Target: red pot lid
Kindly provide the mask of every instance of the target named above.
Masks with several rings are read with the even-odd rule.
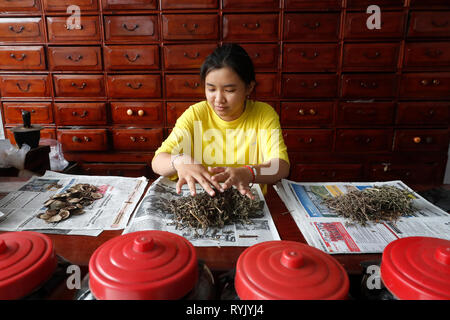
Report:
[[[343,267],[331,256],[313,247],[301,243],[290,241],[267,241],[248,248],[240,255],[237,264],[235,282],[235,288],[240,299],[247,300],[263,299],[272,300],[301,300],[346,299],[348,295],[349,285],[349,279]]]
[[[192,244],[182,237],[175,234],[163,231],[139,231],[116,237],[102,244],[92,255],[89,262],[90,281],[89,283],[91,291],[96,298],[102,300],[140,300],[177,299],[181,298],[194,288],[198,277],[198,266],[196,252]]]
[[[45,235],[35,232],[25,231],[19,232],[9,232],[0,234],[0,300],[13,299],[20,299],[31,293],[35,289],[51,277],[57,266],[57,260],[52,241]]]
[[[404,300],[425,300],[450,299],[450,241],[442,239],[426,237],[408,237],[396,240],[387,245],[383,252],[381,267],[381,278],[387,289],[398,298]]]

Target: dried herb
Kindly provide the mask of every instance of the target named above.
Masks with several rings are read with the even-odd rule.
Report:
[[[353,190],[343,195],[332,198],[325,198],[324,201],[328,208],[334,211],[342,217],[349,218],[352,223],[357,223],[365,227],[369,221],[378,223],[382,221],[387,221],[395,223],[402,215],[406,215],[415,211],[412,205],[412,201],[414,197],[409,191],[392,186],[374,186],[376,187],[367,188],[363,190]]]
[[[263,201],[249,199],[248,197],[241,194],[234,188],[230,188],[222,192],[215,192],[215,196],[211,197],[208,193],[204,192],[198,194],[194,196],[183,197],[171,200],[161,199],[162,204],[174,215],[173,219],[174,223],[178,229],[188,228],[192,230],[198,235],[197,229],[202,229],[205,234],[209,228],[221,228],[228,224],[236,223],[251,224],[251,218],[257,218],[262,216]]]

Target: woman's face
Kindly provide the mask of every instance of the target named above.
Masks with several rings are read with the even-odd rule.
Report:
[[[209,104],[220,118],[225,121],[231,121],[237,119],[244,112],[244,105],[247,95],[249,95],[253,89],[254,85],[253,82],[249,87],[244,83],[238,75],[238,74],[228,67],[218,69],[214,69],[207,74],[205,80],[205,90],[206,98]]]

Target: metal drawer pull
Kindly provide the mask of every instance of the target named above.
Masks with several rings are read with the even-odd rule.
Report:
[[[72,139],[73,142],[81,142],[81,139],[76,136],[73,136]]]
[[[122,23],[122,27],[126,30],[131,32],[136,30],[139,26],[140,25],[136,24],[132,27],[131,28],[129,27],[128,26],[125,22],[123,25]]]
[[[318,82],[314,82],[312,86],[312,88],[316,88],[320,85],[319,84]],[[303,87],[308,87],[307,83],[305,82],[301,82],[300,86],[301,85]]]
[[[413,140],[413,142],[417,144],[421,142],[421,137],[414,137]]]
[[[316,111],[314,109],[310,109],[309,111],[310,115],[316,115]]]
[[[32,108],[30,112],[32,113],[34,113],[37,112],[33,109]],[[26,110],[22,109],[20,111],[22,112]]]
[[[70,55],[66,57],[67,59],[72,61],[76,62],[80,61],[83,57],[82,55],[78,55],[78,56],[77,58],[73,58],[72,55]]]
[[[73,24],[64,24],[64,27],[68,30],[83,30],[83,25],[79,24],[81,25]]]
[[[123,55],[125,56],[123,57],[127,58],[127,60],[131,62],[135,62],[139,57],[140,59],[140,54],[136,54],[135,57],[136,58],[130,58],[128,54],[127,53]]]
[[[441,82],[437,79],[434,79],[432,83],[435,85],[439,85],[440,83]]]
[[[83,137],[84,141],[88,142],[92,140],[88,137],[86,136]]]
[[[182,26],[190,33],[192,33],[196,31],[196,30],[199,26],[199,25],[195,23],[192,26],[194,27],[191,29],[189,29],[187,24],[185,23],[183,23]]]
[[[381,55],[381,53],[377,51],[373,56],[370,55],[366,52],[363,53],[364,56],[369,59],[376,59],[380,57]]]
[[[71,85],[73,87],[75,87],[80,90],[84,89],[87,85],[84,81],[81,86],[76,86],[78,85],[74,82],[72,82]]]
[[[10,57],[18,61],[23,61],[27,56],[26,54],[22,53],[20,57],[17,57],[13,52],[12,54],[11,52]]]
[[[144,115],[145,114],[144,110],[138,110],[138,116],[140,116],[140,117]]]
[[[200,56],[199,52],[197,52],[193,55],[189,55],[186,51],[185,53],[184,51],[183,56],[189,59],[196,59]]]
[[[136,138],[132,136],[130,136],[130,140],[133,142],[136,142]]]
[[[426,86],[432,84],[438,86],[436,85],[440,85],[440,80],[438,79],[433,79],[430,81],[426,80],[428,79],[424,79],[420,81],[421,85]]]
[[[18,30],[16,30],[14,26],[10,26],[8,27],[10,31],[17,33],[21,33],[25,28],[24,26],[20,26]]]
[[[363,88],[374,89],[378,88],[378,83],[374,82],[373,82],[370,84],[366,83],[368,82],[362,81],[361,80],[360,85]]]
[[[140,136],[139,139],[141,142],[145,142],[147,140],[144,136]]]
[[[305,141],[304,139],[305,143],[309,144],[313,142],[313,138],[306,139],[305,137]]]
[[[28,92],[31,86],[31,83],[28,82],[26,85],[26,89],[23,89],[20,84],[20,83],[17,82],[16,85],[19,89],[20,91],[24,92]]]
[[[128,116],[132,116],[133,114],[133,110],[132,109],[128,109],[126,112]]]
[[[185,87],[190,87],[188,88],[195,89],[197,88],[201,85],[197,82],[194,82],[194,83],[192,86],[187,80],[184,84]]]
[[[261,25],[257,22],[253,24],[251,24],[243,23],[242,25],[243,27],[248,29],[251,30],[255,30],[259,28],[260,26]]]
[[[446,27],[448,24],[448,20],[444,21],[446,22],[440,23],[439,23],[434,20],[432,20],[432,24],[434,27],[443,28],[441,27]]]
[[[298,112],[300,115],[304,115],[305,114],[304,109],[299,109]]]
[[[127,87],[131,88],[136,90],[141,88],[142,87],[142,83],[138,83],[137,86],[134,86],[130,83],[125,84],[127,85]]]
[[[318,57],[319,55],[319,53],[318,52],[314,52],[312,56],[310,57],[307,56],[306,52],[302,51],[301,53],[300,51],[300,55],[305,58],[311,60],[312,60]]]
[[[318,22],[316,22],[312,25],[308,22],[304,23],[304,27],[306,27],[313,30],[314,29],[315,29],[319,28],[321,24],[319,23],[321,22],[316,21]]]
[[[429,56],[427,57],[435,58],[439,57],[443,53],[442,51],[438,49],[434,50],[430,49],[428,49],[425,51],[425,55]]]
[[[84,110],[82,114],[79,116],[82,118],[86,117],[88,115],[88,111]],[[79,114],[75,111],[73,111],[72,114],[73,116],[77,116]]]

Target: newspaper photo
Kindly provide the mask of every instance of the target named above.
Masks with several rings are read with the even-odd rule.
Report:
[[[384,249],[390,242],[400,238],[414,236],[425,236],[446,239],[450,239],[450,215],[446,212],[432,204],[416,193],[401,181],[353,183],[299,183],[284,179],[274,187],[288,209],[308,244],[331,254],[352,253],[382,253]],[[355,223],[350,223],[349,219],[339,216],[334,212],[330,211],[323,201],[327,197],[335,197],[345,194],[351,190],[358,190],[383,185],[393,186],[410,192],[413,198],[412,205],[415,209],[413,213],[403,216],[396,222],[370,222],[365,226]]]
[[[76,235],[85,235],[96,236],[104,230],[111,230],[124,229],[132,213],[145,190],[148,181],[145,177],[137,178],[131,178],[111,176],[96,176],[70,175],[47,171],[44,176],[40,177],[35,176],[20,186],[17,190],[4,194],[0,201],[0,230],[5,231],[33,230],[45,233],[52,233]],[[48,222],[38,217],[48,209],[44,203],[56,194],[62,193],[69,188],[81,183],[94,185],[102,195],[101,199],[94,201],[89,205],[83,208],[84,213],[79,215],[72,215],[65,219],[58,222]]]
[[[182,229],[177,229],[173,221],[173,216],[166,208],[161,205],[160,199],[163,198],[167,200],[190,196],[189,188],[185,184],[180,195],[176,194],[176,182],[164,177],[160,177],[150,186],[142,201],[139,205],[127,228],[123,232],[124,234],[143,230],[160,230],[175,233],[186,238],[195,246],[251,246],[257,243],[272,240],[280,240],[280,238],[270,213],[259,185],[254,185],[252,191],[259,200],[264,202],[264,206],[260,218],[251,219],[252,224],[246,224],[238,223],[226,225],[222,228],[209,228],[205,234],[202,229],[196,234],[194,230]],[[197,193],[203,192],[201,186],[197,184]]]

